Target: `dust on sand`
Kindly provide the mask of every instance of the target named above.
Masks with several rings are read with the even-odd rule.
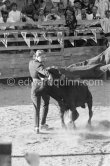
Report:
[[[57,103],[52,99],[51,99],[47,121],[51,129],[47,131],[41,131],[41,134],[37,135],[34,131],[34,115],[33,108],[31,103],[30,94],[30,86],[21,87],[17,86],[12,87],[1,85],[0,88],[0,141],[12,142],[13,147],[12,151],[12,155],[23,155],[27,152],[35,152],[41,155],[40,164],[42,166],[56,166],[54,165],[63,166],[109,166],[110,160],[110,155],[102,156],[104,155],[87,155],[71,156],[71,154],[85,154],[83,153],[89,154],[106,152],[110,152],[110,93],[109,82],[104,82],[104,86],[91,86],[90,88],[93,95],[94,102],[93,107],[94,115],[92,121],[92,128],[87,128],[86,126],[88,118],[88,109],[77,108],[80,115],[76,122],[77,130],[62,130],[60,125],[60,121],[59,110]],[[26,166],[28,165],[23,158],[13,158],[12,161],[12,166]],[[42,155],[58,155],[58,154],[62,155],[62,156],[43,158]],[[68,115],[66,115],[65,119],[68,124]],[[63,155],[68,155],[64,157]]]

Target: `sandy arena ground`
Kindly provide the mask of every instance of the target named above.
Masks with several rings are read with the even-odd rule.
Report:
[[[12,142],[13,147],[12,151],[12,155],[23,155],[27,152],[35,152],[41,155],[60,154],[68,154],[68,157],[63,157],[41,158],[40,161],[40,166],[109,166],[110,160],[110,155],[100,156],[102,155],[80,156],[69,156],[69,154],[77,154],[91,153],[110,152],[110,81],[106,81],[108,82],[103,82],[103,85],[90,86],[91,91],[93,95],[93,101],[94,99],[93,107],[94,115],[92,121],[92,129],[87,128],[86,126],[88,118],[88,109],[77,108],[80,115],[79,119],[76,121],[77,131],[71,130],[65,131],[61,129],[60,122],[59,109],[57,103],[52,99],[50,103],[49,112],[47,122],[51,128],[49,131],[43,132],[39,135],[35,134],[34,129],[34,114],[32,105],[30,97],[30,86],[18,86],[0,85],[0,142],[4,141],[5,142]],[[23,158],[16,159],[15,157],[12,161],[12,166],[29,166]],[[65,116],[66,124],[68,121],[68,115]]]

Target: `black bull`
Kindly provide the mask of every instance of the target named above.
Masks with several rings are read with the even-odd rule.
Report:
[[[88,88],[88,86],[78,81],[68,80],[63,76],[62,78],[62,75],[59,70],[54,68],[50,68],[48,71],[52,74],[53,79],[51,83],[47,81],[45,81],[43,85],[42,92],[46,93],[47,94],[53,98],[57,101],[60,107],[61,121],[62,127],[67,127],[65,126],[64,117],[64,113],[68,110],[70,110],[70,122],[74,127],[74,122],[78,117],[79,115],[76,109],[77,107],[81,107],[85,108],[85,103],[87,103],[89,111],[89,115],[88,124],[91,124],[91,119],[93,114],[92,109],[92,97],[91,93]],[[38,125],[37,127],[39,127]]]

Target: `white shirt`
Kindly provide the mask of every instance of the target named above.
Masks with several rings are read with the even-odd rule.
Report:
[[[7,22],[6,23],[13,23],[14,21],[13,22],[12,18],[7,18]],[[7,28],[4,26],[0,26],[1,31],[2,30],[5,30]],[[3,20],[3,17],[0,17],[0,23],[5,23]],[[11,29],[14,29],[14,26],[10,26]]]
[[[93,20],[93,14],[86,14],[86,20]],[[79,13],[76,17],[77,20],[82,20],[82,15],[80,14]],[[100,16],[97,12],[96,17],[100,17]]]
[[[21,12],[17,10],[15,11],[14,12],[13,10],[9,12],[9,18],[12,18],[14,22],[16,22],[20,21],[21,17]]]
[[[88,20],[93,20],[93,14],[86,14],[87,21]],[[96,17],[100,17],[100,16],[97,12]]]

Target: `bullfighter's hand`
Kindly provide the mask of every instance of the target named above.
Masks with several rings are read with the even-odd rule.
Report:
[[[51,74],[49,74],[48,81],[49,81],[49,85],[52,86],[53,82],[53,78]]]

